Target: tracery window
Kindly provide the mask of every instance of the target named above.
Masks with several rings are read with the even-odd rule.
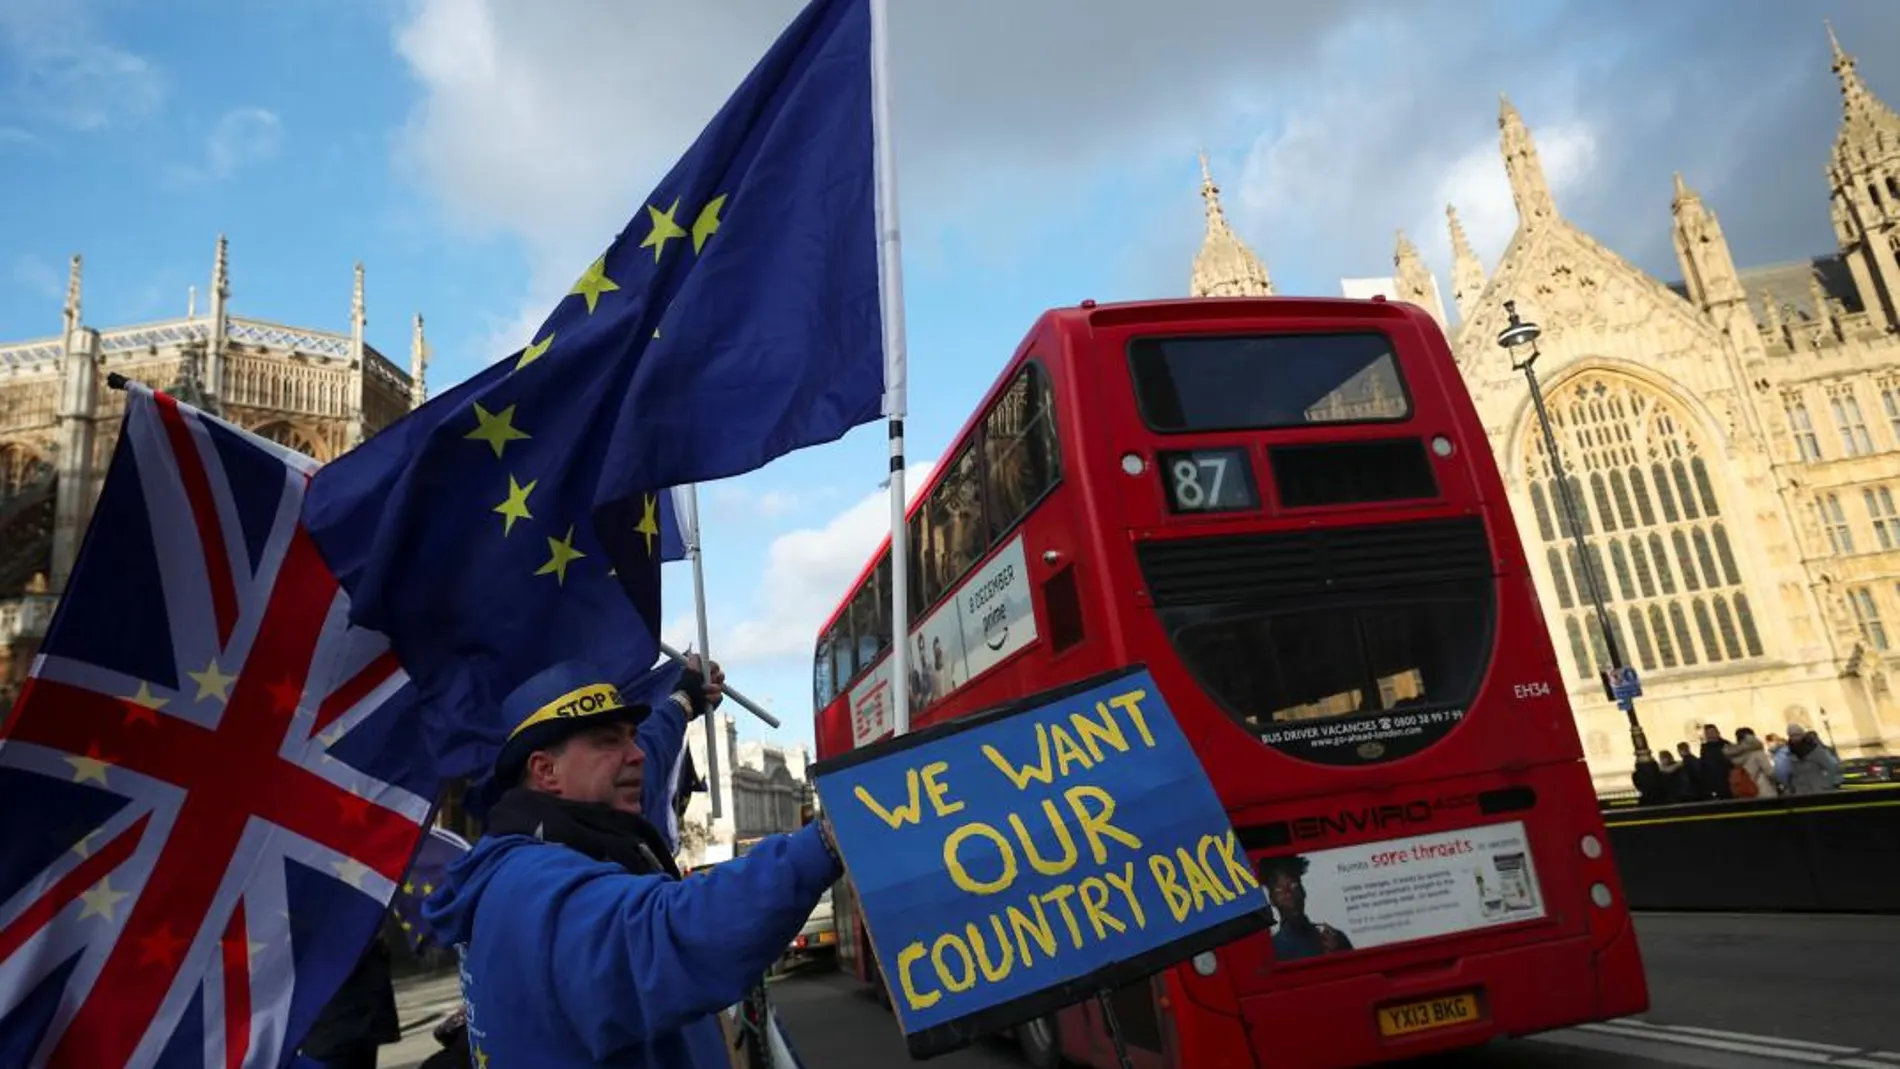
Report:
[[[261,437],[321,461],[323,456],[316,442],[292,424],[280,421],[263,426],[252,432]]]
[[[1822,455],[1812,421],[1804,400],[1797,394],[1790,394],[1784,397],[1784,408],[1790,423],[1791,432],[1797,446],[1800,459],[1805,462],[1821,461]]]
[[[1862,456],[1874,453],[1874,447],[1860,410],[1857,399],[1849,386],[1829,390],[1829,403],[1847,456]]]
[[[1568,650],[1567,666],[1587,680],[1612,664],[1590,596],[1592,581],[1606,602],[1610,626],[1625,660],[1647,672],[1726,663],[1764,656],[1763,645],[1705,449],[1686,414],[1646,387],[1618,376],[1591,373],[1554,391],[1547,405],[1568,472],[1569,506],[1547,461],[1540,431],[1532,426],[1520,451],[1538,534],[1546,545],[1542,558],[1558,597],[1557,614],[1564,619],[1558,645]],[[1588,552],[1579,557],[1571,535],[1572,523],[1584,533]]]

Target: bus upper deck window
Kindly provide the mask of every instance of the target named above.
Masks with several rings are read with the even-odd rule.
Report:
[[[1390,338],[1377,330],[1342,333],[1207,335],[1137,338],[1130,342],[1129,357],[1139,407],[1149,427],[1162,433],[1280,428],[1325,423],[1394,421],[1409,417],[1411,407]]]

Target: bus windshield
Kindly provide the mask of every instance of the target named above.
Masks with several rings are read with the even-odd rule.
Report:
[[[1130,340],[1129,358],[1140,410],[1150,429],[1163,433],[1264,429],[1324,423],[1396,421],[1409,417],[1410,407],[1390,337],[1376,330],[1359,332],[1141,337]]]

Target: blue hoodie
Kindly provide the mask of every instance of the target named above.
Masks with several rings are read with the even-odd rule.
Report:
[[[593,860],[577,851],[520,834],[484,838],[449,870],[448,881],[424,902],[423,917],[440,943],[458,947],[471,1050],[491,1068],[725,1069],[731,1064],[715,1014],[738,1002],[796,935],[826,889],[842,875],[814,824],[792,834],[768,837],[742,857],[686,879],[631,874],[617,865]]]

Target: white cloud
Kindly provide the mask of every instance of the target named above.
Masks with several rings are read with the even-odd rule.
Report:
[[[529,272],[520,309],[490,320],[489,356],[519,348],[739,82],[801,5],[799,0],[733,5],[673,1],[567,0],[560,18],[547,18],[536,5],[489,0],[417,0],[394,33],[395,48],[421,91],[393,146],[399,166],[434,195],[452,221],[471,230],[519,238]],[[1157,150],[1151,131],[1166,132],[1186,159],[1189,119],[1260,63],[1293,62],[1318,33],[1365,0],[1339,0],[1322,11],[1288,0],[1202,0],[1196,19],[1144,0],[1063,0],[1025,6],[1005,0],[963,0],[953,5],[899,5],[892,31],[904,224],[912,249],[929,249],[934,228],[956,226],[984,235],[1021,229],[971,222],[996,216],[998,202],[1024,218],[1073,198],[1067,182],[1047,180],[1051,169],[1080,174],[1095,165]],[[1101,65],[1103,42],[1143,40],[1143,62],[1106,76]],[[984,55],[982,73],[969,60]]]
[[[260,107],[248,106],[232,109],[222,114],[206,137],[203,164],[170,166],[166,176],[175,183],[184,184],[220,181],[230,178],[241,169],[270,161],[281,152],[284,138],[282,122],[274,112]]]
[[[1428,263],[1448,270],[1450,261],[1449,230],[1443,207],[1447,204],[1455,205],[1474,250],[1488,271],[1495,266],[1517,225],[1517,215],[1496,137],[1473,144],[1442,170],[1431,188],[1436,208],[1425,211],[1408,231]],[[1598,136],[1589,122],[1574,120],[1535,127],[1533,134],[1546,177],[1561,212],[1566,199],[1583,191],[1594,176],[1598,157]]]
[[[66,273],[44,258],[30,254],[19,254],[10,265],[9,276],[14,283],[40,296],[55,300],[64,298],[67,279]]]
[[[141,119],[158,112],[168,93],[167,79],[149,60],[110,43],[99,31],[89,4],[82,0],[6,0],[0,7],[0,103],[30,120],[53,123],[81,131],[97,131],[123,120]]]
[[[723,665],[748,664],[760,666],[809,658],[820,625],[841,600],[890,529],[890,500],[887,492],[880,491],[867,496],[820,527],[793,530],[774,539],[766,551],[764,570],[759,582],[756,615],[723,628],[715,617],[712,648]],[[912,501],[935,467],[934,461],[908,466],[905,474],[907,493]]]
[[[778,518],[791,512],[801,504],[801,495],[781,489],[752,490],[737,482],[723,482],[713,488],[711,495],[714,504],[727,516],[743,521]]]

